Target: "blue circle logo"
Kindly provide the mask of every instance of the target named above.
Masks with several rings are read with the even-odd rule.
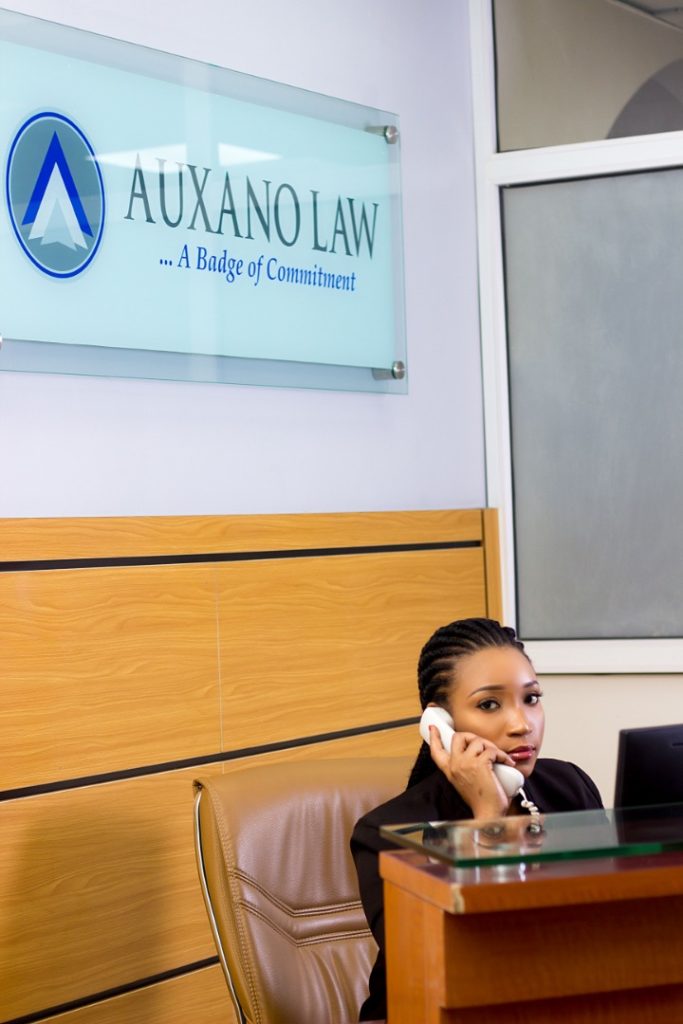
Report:
[[[54,112],[43,112],[33,116],[20,127],[11,145],[6,172],[6,193],[11,222],[18,241],[31,262],[46,274],[58,278],[74,277],[88,266],[99,247],[105,219],[105,198],[101,172],[92,147],[82,130],[65,116]]]

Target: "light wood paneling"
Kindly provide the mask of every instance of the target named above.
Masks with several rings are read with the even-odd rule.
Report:
[[[188,770],[5,802],[0,807],[0,1020],[11,1019],[216,955],[199,886],[193,850],[193,779],[198,771]]]
[[[220,750],[219,697],[213,567],[167,566],[0,574],[0,658],[3,704],[0,720],[0,790],[212,753]]]
[[[493,523],[477,509],[463,512],[375,513],[328,515],[0,521],[0,556],[5,561],[156,556],[198,553],[365,547],[482,540],[484,527],[489,554],[483,547],[213,563],[0,573],[0,664],[4,710],[0,717],[1,791],[253,747],[419,715],[415,665],[421,646],[437,626],[460,616],[494,613],[497,569]],[[415,724],[167,773],[0,803],[0,1021],[34,1013],[215,955],[196,875],[192,828],[192,779],[208,774],[238,771],[255,763],[360,756],[406,756],[406,776],[420,743]],[[231,1005],[216,967],[56,1017],[73,1024],[143,1023],[233,1024]]]
[[[317,558],[223,565],[217,567],[220,595],[219,615],[224,741],[227,750],[416,715],[416,664],[421,647],[436,627],[464,615],[485,615],[486,609],[482,549],[473,549]]]
[[[215,764],[207,770],[203,767],[198,767],[195,771],[196,777],[203,777],[212,773],[225,773],[261,764],[281,763],[295,761],[310,761],[341,758],[392,757],[405,756],[407,765],[406,780],[413,761],[417,754],[421,743],[417,724],[312,744],[294,747],[288,747],[276,751],[234,759],[219,764]]]
[[[192,963],[215,954],[197,877],[193,839],[193,780],[200,775],[237,771],[253,764],[367,756],[407,758],[407,775],[419,745],[417,725],[306,745],[252,757],[0,803],[0,987],[0,1021],[9,1019]]]
[[[213,966],[132,992],[87,1007],[50,1017],[54,1024],[236,1024],[236,1019],[224,977],[219,966]]]
[[[482,538],[481,510],[438,511],[227,516],[24,519],[0,519],[0,555],[2,561],[129,557],[219,552],[262,551],[474,540]]]
[[[0,803],[0,973],[0,1020],[7,1020],[216,955],[196,875],[193,841],[192,782],[196,777],[242,770],[255,764],[345,757],[406,755],[406,778],[420,742],[415,725],[156,775]]]
[[[482,513],[483,521],[485,569],[487,600],[487,616],[504,623],[501,570],[501,560],[499,526],[499,513],[497,509],[484,509]]]

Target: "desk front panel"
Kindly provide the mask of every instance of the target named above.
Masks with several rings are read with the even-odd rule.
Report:
[[[683,854],[615,860],[570,861],[539,866],[538,877],[528,864],[526,880],[493,880],[496,869],[482,869],[482,887],[491,893],[478,907],[466,895],[478,886],[474,880],[461,887],[454,872],[422,855],[406,852],[381,854],[381,868],[385,883],[385,916],[390,1024],[487,1024],[496,1019],[519,1024],[662,1024],[683,1020],[683,962],[681,940],[683,913]],[[514,899],[505,899],[507,889],[514,891]],[[497,905],[493,896],[495,889],[501,894]],[[575,870],[579,885],[572,885]]]

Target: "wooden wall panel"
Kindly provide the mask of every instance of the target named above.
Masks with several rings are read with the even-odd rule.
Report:
[[[228,564],[217,567],[220,596],[219,626],[225,750],[398,719],[416,714],[416,666],[420,648],[436,627],[461,616],[487,614],[482,549],[476,548]]]
[[[184,976],[175,978],[86,1007],[51,1017],[50,1021],[56,1024],[236,1024],[236,1018],[223,974],[219,966],[212,966]]]
[[[53,519],[0,519],[0,549],[2,561],[27,561],[41,559],[120,558],[218,552],[261,551],[476,540],[482,537],[481,510],[408,511],[361,513],[169,517],[120,517]]]
[[[416,724],[302,745],[301,739],[419,715],[415,661],[432,629],[458,616],[485,614],[496,607],[497,556],[491,515],[472,511],[370,514],[0,521],[0,557],[32,565],[0,573],[0,663],[4,712],[0,716],[0,791],[43,787],[43,793],[0,802],[0,1023],[144,980],[216,955],[195,872],[192,820],[192,779],[208,774],[237,771],[260,762],[377,755],[406,757],[406,775],[420,745]],[[54,1017],[65,1024],[160,1023],[233,1024],[232,1009],[217,967],[155,984]],[[80,568],[35,565],[61,559],[163,558],[217,552],[286,552],[296,549],[315,553],[298,557]],[[438,549],[334,553],[322,549],[431,545]],[[50,786],[84,776],[99,784],[50,792]],[[210,757],[244,751],[244,755],[186,769],[181,763]],[[258,748],[274,742],[283,748],[266,752]],[[464,540],[475,547],[447,548]]]
[[[482,514],[486,585],[487,599],[487,616],[504,623],[502,583],[499,514],[497,509],[483,509]]]
[[[416,725],[278,751],[151,776],[47,794],[0,803],[0,979],[0,1020],[6,1020],[183,966],[216,955],[197,879],[193,842],[193,780],[197,777],[242,770],[255,764],[360,756],[406,756],[406,778],[420,743]]]
[[[3,703],[0,719],[0,790],[179,759],[220,751],[219,697],[213,568],[200,566],[135,567],[0,574],[0,669]]]
[[[269,764],[296,761],[310,761],[341,758],[365,757],[406,757],[406,780],[421,743],[416,717],[415,724],[306,745],[286,747],[279,750],[236,758],[205,768],[201,766],[194,771],[197,778],[214,773],[225,773],[260,764]]]
[[[129,983],[216,955],[198,882],[193,847],[193,779],[198,771],[187,770],[9,801],[0,804],[0,1020],[6,1020]]]

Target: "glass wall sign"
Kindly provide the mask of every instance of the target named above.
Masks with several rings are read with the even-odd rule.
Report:
[[[0,11],[0,143],[4,156],[4,215],[0,220],[0,334],[0,369],[406,392],[398,122],[394,115],[15,14]]]

